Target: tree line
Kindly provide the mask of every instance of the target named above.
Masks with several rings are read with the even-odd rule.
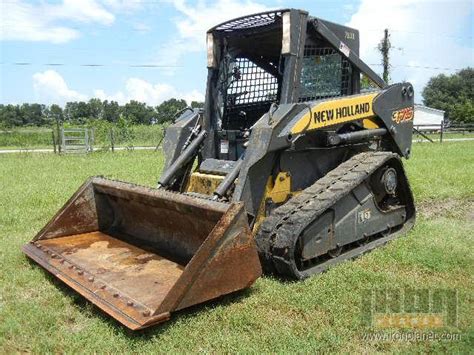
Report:
[[[423,103],[427,106],[445,111],[445,119],[455,123],[474,123],[474,68],[467,67],[452,75],[446,75],[442,74],[431,78],[424,89],[422,93],[424,99]]]
[[[30,126],[50,126],[57,122],[61,123],[82,124],[97,120],[101,120],[116,124],[119,120],[124,120],[131,124],[141,124],[148,125],[157,123],[161,123],[172,120],[177,112],[188,106],[185,100],[173,98],[165,101],[156,107],[150,106],[145,103],[132,100],[124,105],[121,105],[115,101],[102,100],[93,98],[86,102],[82,101],[67,102],[63,108],[57,104],[47,105],[35,103],[26,103],[19,105],[8,104],[6,105],[0,104],[0,127],[8,128]],[[204,106],[202,102],[192,101],[191,107],[196,108]]]
[[[122,105],[115,101],[102,100],[94,98],[86,102],[68,102],[63,108],[55,104],[48,106],[36,103],[26,103],[19,105],[6,105],[0,104],[0,127],[8,128],[26,126],[50,126],[57,122],[62,123],[83,124],[101,120],[105,122],[116,123],[120,121],[130,124],[142,124],[146,125],[165,122],[172,120],[176,113],[187,106],[185,100],[172,98],[154,107],[142,102],[132,101]],[[427,106],[445,111],[445,119],[455,123],[474,123],[474,69],[469,67],[451,75],[442,74],[432,77],[423,90],[423,103]],[[190,104],[193,108],[202,107],[203,103],[194,101]]]

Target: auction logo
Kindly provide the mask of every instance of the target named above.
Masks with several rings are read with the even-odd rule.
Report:
[[[445,289],[400,289],[365,290],[362,300],[362,315],[364,323],[369,326],[380,329],[392,328],[419,329],[432,329],[450,326],[457,327],[458,323],[458,294],[457,290]]]

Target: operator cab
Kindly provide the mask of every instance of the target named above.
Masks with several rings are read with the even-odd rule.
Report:
[[[313,29],[309,22],[313,20],[306,12],[298,10],[278,10],[239,18],[219,25],[208,31],[208,67],[209,71],[206,101],[206,113],[210,127],[206,127],[214,139],[213,145],[204,151],[205,158],[215,158],[225,160],[237,160],[245,150],[244,144],[248,139],[252,126],[269,110],[272,103],[279,104],[311,101],[331,97],[350,95],[359,92],[360,74],[342,54]],[[358,31],[325,21],[324,24],[348,42],[348,50],[352,50],[358,55]]]

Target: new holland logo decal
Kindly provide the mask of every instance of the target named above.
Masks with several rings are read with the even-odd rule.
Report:
[[[300,133],[307,130],[312,130],[351,121],[355,120],[368,118],[374,116],[372,105],[373,100],[378,93],[370,93],[372,94],[353,96],[355,97],[343,98],[314,104],[311,108],[311,114],[308,110],[296,123],[292,129],[292,133]]]
[[[365,114],[371,112],[371,103],[367,102],[348,106],[334,108],[326,110],[319,111],[313,112],[313,119],[315,123],[330,122],[328,121],[334,120],[338,121],[338,120],[349,117],[357,116],[361,114]]]

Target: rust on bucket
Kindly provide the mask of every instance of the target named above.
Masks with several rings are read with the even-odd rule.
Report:
[[[168,320],[171,312],[215,298],[250,286],[262,274],[254,241],[249,228],[245,211],[241,203],[228,204],[101,178],[92,178],[83,185],[53,218],[23,250],[28,256],[62,281],[116,319],[131,329],[139,329]]]

